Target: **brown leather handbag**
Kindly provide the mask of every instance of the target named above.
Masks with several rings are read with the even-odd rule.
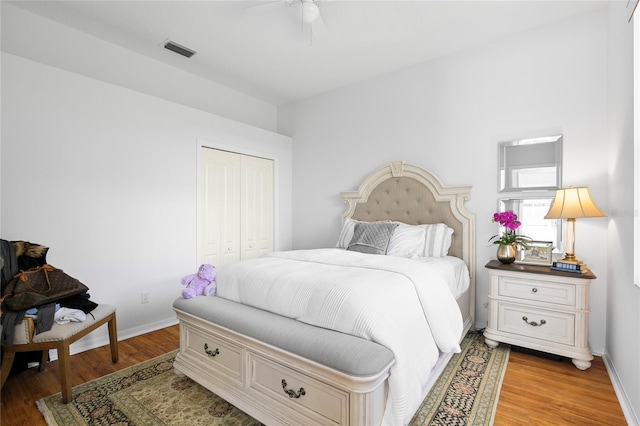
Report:
[[[4,302],[9,309],[16,311],[28,309],[50,303],[78,294],[88,291],[88,287],[75,278],[68,275],[61,270],[48,264],[47,264],[18,272],[7,284],[3,291],[3,295]]]

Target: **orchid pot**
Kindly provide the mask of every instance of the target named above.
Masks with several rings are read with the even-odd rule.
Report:
[[[516,234],[516,230],[522,225],[517,219],[517,215],[512,211],[507,211],[503,212],[497,212],[493,214],[492,222],[497,222],[506,229],[502,234],[495,235],[488,240],[498,246],[496,257],[502,263],[506,264],[513,263],[516,259],[517,253],[519,247],[527,248],[532,239],[523,235]]]

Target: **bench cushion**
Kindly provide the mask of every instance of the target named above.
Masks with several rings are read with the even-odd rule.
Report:
[[[67,339],[93,325],[98,321],[102,320],[116,311],[115,306],[104,304],[99,304],[96,308],[86,315],[86,320],[81,322],[72,322],[62,325],[54,322],[51,330],[34,335],[32,341],[35,343],[57,341]]]
[[[96,307],[93,311],[86,315],[86,320],[82,322],[72,322],[61,325],[54,322],[51,330],[34,335],[34,319],[30,317],[25,317],[23,321],[16,325],[14,334],[13,345],[42,342],[58,341],[69,338],[111,314],[117,309],[114,306],[102,304]],[[0,324],[0,333],[3,327]]]
[[[377,343],[347,334],[307,324],[263,310],[234,302],[218,297],[199,296],[189,299],[179,298],[174,301],[174,308],[252,338],[350,375],[362,377],[376,375],[389,367],[394,361],[393,353],[387,348]]]

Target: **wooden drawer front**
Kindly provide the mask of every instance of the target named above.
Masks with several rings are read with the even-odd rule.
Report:
[[[215,372],[215,374],[221,374],[239,383],[242,383],[242,349],[230,342],[217,337],[214,337],[202,331],[185,327],[186,341],[185,354],[206,364],[208,369]]]
[[[499,277],[498,291],[500,296],[510,297],[532,301],[536,301],[556,304],[570,306],[575,306],[576,302],[576,294],[574,285],[566,284],[562,284],[530,279],[523,280],[513,277]]]
[[[507,303],[499,303],[498,308],[498,330],[500,331],[547,341],[574,346],[575,342],[575,315],[568,313],[558,312]]]
[[[251,373],[249,383],[249,387],[296,412],[304,412],[305,416],[316,421],[320,425],[333,425],[348,424],[348,411],[349,397],[348,393],[296,372],[253,353],[249,353]],[[283,388],[283,379],[286,383],[286,389],[293,393],[291,398]]]

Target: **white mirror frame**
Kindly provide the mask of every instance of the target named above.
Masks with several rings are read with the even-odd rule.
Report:
[[[533,202],[538,201],[548,201],[549,206],[554,198],[554,193],[544,194],[536,194],[532,196],[520,195],[519,193],[517,196],[506,198],[500,198],[498,204],[498,211],[502,211],[511,210],[518,215],[519,220],[523,221],[522,212],[512,208],[513,202],[522,202],[529,201]],[[537,235],[529,235],[526,231],[518,232],[518,234],[522,234],[528,237],[534,237],[533,239],[537,241],[553,241],[553,253],[558,255],[563,252],[564,242],[563,225],[563,221],[559,219],[544,219],[544,216],[548,210],[546,207],[540,218],[542,220],[548,221],[551,225],[551,222],[555,222],[556,226],[556,230],[554,233],[554,238],[550,239],[545,237],[541,238],[535,238]],[[504,231],[498,223],[498,233]],[[526,224],[524,221],[522,229]]]

